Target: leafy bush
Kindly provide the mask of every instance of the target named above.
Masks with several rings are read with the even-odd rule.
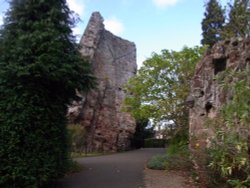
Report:
[[[185,153],[189,152],[188,147],[188,130],[186,129],[182,129],[176,133],[172,138],[170,141],[170,143],[168,147],[168,149],[167,151],[169,155],[173,155]]]
[[[148,138],[150,139],[145,139],[144,142],[144,147],[147,148],[162,148],[166,146],[166,141],[167,143],[166,139],[162,139]]]
[[[151,169],[158,170],[165,170],[166,168],[166,161],[168,160],[168,156],[166,155],[155,155],[157,156],[153,156],[149,161],[147,164],[147,167]]]
[[[187,144],[183,145],[179,144],[170,144],[170,145],[167,151],[168,155],[168,157],[166,163],[166,169],[171,170],[188,170],[192,169],[192,163],[190,159],[190,153]]]
[[[167,154],[154,156],[149,161],[147,165],[147,167],[151,169],[164,170],[188,170],[192,169],[192,163],[190,159],[190,155],[187,143],[183,145],[184,144],[178,143],[171,143],[167,149]]]

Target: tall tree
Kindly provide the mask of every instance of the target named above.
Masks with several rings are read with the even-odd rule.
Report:
[[[93,78],[90,73],[89,64],[81,58],[78,47],[75,42],[71,29],[75,22],[75,19],[68,7],[65,0],[11,0],[9,9],[6,15],[3,26],[0,31],[0,187],[36,187],[40,186],[45,182],[64,174],[66,170],[69,159],[67,148],[66,119],[67,106],[76,95],[74,89],[87,90],[93,86]]]
[[[249,36],[250,34],[250,0],[234,0],[234,4],[230,3],[228,5],[230,9],[229,14],[228,22],[225,27],[223,31],[223,34],[225,38],[236,37],[242,37]]]
[[[217,0],[209,0],[206,4],[206,10],[204,14],[205,17],[204,18],[202,21],[202,33],[203,39],[201,40],[201,44],[210,46],[210,47],[218,41],[222,39],[221,34],[225,20],[224,11],[221,6],[218,2]]]
[[[205,48],[197,47],[191,48],[185,47],[182,51],[178,52],[174,51],[163,50],[161,54],[153,54],[153,56],[144,62],[137,75],[129,81],[127,88],[128,92],[133,94],[125,99],[125,106],[133,115],[136,119],[138,121],[151,118],[158,122],[162,120],[173,121],[178,129],[182,129],[183,128],[187,130],[188,126],[188,110],[184,103],[189,93],[190,84],[195,68],[195,66],[203,54]]]

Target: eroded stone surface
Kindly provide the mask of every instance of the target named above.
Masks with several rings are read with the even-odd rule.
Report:
[[[209,138],[214,135],[213,129],[206,125],[205,126],[206,119],[214,119],[218,114],[222,106],[226,103],[231,100],[233,96],[233,92],[230,88],[226,90],[221,87],[220,84],[223,80],[227,78],[227,73],[220,77],[226,69],[238,71],[244,70],[247,66],[247,64],[249,68],[250,62],[250,39],[249,37],[245,39],[240,38],[236,38],[218,43],[210,49],[201,61],[197,65],[194,78],[193,79],[191,87],[191,93],[187,100],[187,103],[190,108],[190,122],[189,126],[190,136],[190,147],[193,154],[198,160],[200,164],[197,163],[196,166],[200,171],[201,175],[205,171],[202,167],[202,163],[205,157],[201,151],[202,150],[207,147],[209,147],[210,142]],[[230,82],[235,82],[234,77]],[[216,80],[215,77],[221,78]]]
[[[129,78],[135,75],[137,69],[136,60],[136,48],[134,43],[128,41],[113,35],[110,31],[105,30],[102,17],[99,12],[94,12],[91,17],[80,43],[82,45],[81,54],[91,62],[93,71],[98,83],[97,88],[88,93],[78,93],[82,97],[82,101],[73,104],[69,109],[69,117],[71,121],[85,127],[88,132],[87,146],[89,151],[115,151],[128,149],[130,145],[130,138],[132,137],[135,130],[135,120],[129,113],[123,112],[121,109],[123,100],[126,94],[123,88]]]

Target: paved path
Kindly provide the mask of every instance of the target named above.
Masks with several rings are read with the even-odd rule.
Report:
[[[143,171],[147,160],[154,155],[164,153],[166,149],[149,149],[143,149],[121,153],[103,156],[95,157],[90,157],[77,159],[78,162],[83,166],[83,170],[81,172],[65,178],[59,181],[59,185],[52,187],[69,188],[144,188],[143,177]]]

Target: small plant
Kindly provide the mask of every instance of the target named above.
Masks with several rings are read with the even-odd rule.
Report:
[[[192,169],[192,163],[190,159],[190,153],[187,144],[183,145],[171,144],[168,150],[168,159],[166,162],[166,169],[169,170],[188,170]]]
[[[176,138],[172,140],[172,141],[167,149],[167,154],[154,156],[148,163],[147,167],[151,169],[164,170],[190,170],[192,167],[192,163],[190,159],[190,156],[188,146],[186,141],[177,139]]]
[[[165,170],[166,168],[166,161],[168,160],[168,156],[166,154],[164,155],[157,155],[152,157],[149,161],[147,165],[148,168],[156,170]]]

